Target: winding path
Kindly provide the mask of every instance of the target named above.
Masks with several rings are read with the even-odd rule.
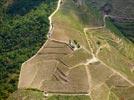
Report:
[[[48,17],[49,21],[49,26],[50,24],[48,35],[49,38],[52,34],[53,25],[52,22],[52,17],[56,14],[60,7],[62,0],[59,0],[57,4],[57,7],[55,11]]]

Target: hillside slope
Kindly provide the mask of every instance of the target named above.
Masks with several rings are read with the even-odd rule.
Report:
[[[22,64],[18,88],[21,89],[36,89],[44,92],[44,95],[42,92],[43,99],[46,95],[50,100],[60,100],[56,98],[52,98],[54,95],[83,96],[88,100],[121,100],[119,99],[128,100],[133,100],[134,98],[133,92],[134,90],[134,45],[132,41],[133,37],[130,38],[125,36],[118,26],[117,28],[114,22],[113,24],[113,19],[122,21],[127,20],[133,20],[133,14],[126,16],[127,12],[124,10],[120,10],[123,11],[123,15],[115,13],[121,12],[118,9],[119,6],[122,9],[123,4],[117,5],[118,3],[122,3],[122,0],[117,1],[113,0],[111,2],[107,2],[107,0],[98,1],[96,0],[59,0],[57,10],[52,14],[51,19],[49,16],[51,26],[48,35],[49,39],[37,53],[37,54],[27,61]],[[17,96],[11,96],[9,99],[17,98]],[[134,2],[130,0],[131,2],[125,3],[126,5]],[[29,100],[27,95],[25,99]],[[133,10],[133,7],[128,8]],[[78,97],[79,99],[83,100],[82,98]],[[24,96],[20,96],[19,99]],[[79,100],[75,98],[74,100]],[[69,97],[67,100],[70,100]],[[66,97],[64,99],[66,100]]]
[[[56,6],[57,0],[47,0],[0,0],[0,49],[0,100],[6,100],[6,98],[8,98],[10,94],[17,90],[19,75],[22,63],[27,60],[37,52],[39,48],[43,45],[44,41],[46,41],[49,27],[49,22],[48,17],[54,10]]]

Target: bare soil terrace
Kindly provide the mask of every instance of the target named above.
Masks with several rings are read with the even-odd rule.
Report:
[[[122,89],[127,90],[134,86],[134,75],[133,66],[127,66],[133,64],[132,60],[129,59],[120,53],[122,47],[126,48],[127,43],[124,38],[119,37],[109,30],[107,29],[105,25],[97,27],[92,27],[83,21],[77,14],[82,12],[78,11],[79,7],[85,8],[85,11],[87,11],[86,4],[79,1],[77,3],[72,0],[59,0],[57,8],[55,12],[49,17],[50,21],[50,28],[49,38],[42,48],[39,51],[36,55],[22,65],[19,82],[19,88],[22,89],[33,88],[38,89],[52,95],[56,94],[60,95],[69,94],[75,94],[79,95],[82,94],[89,95],[92,100],[109,100],[112,98],[112,94],[117,95],[115,100],[121,97]],[[128,48],[133,49],[133,45]],[[126,96],[128,95],[126,93],[125,98],[130,98]],[[105,18],[101,20],[103,20],[105,24]],[[89,11],[84,13],[90,13]],[[86,1],[88,0],[83,0]]]

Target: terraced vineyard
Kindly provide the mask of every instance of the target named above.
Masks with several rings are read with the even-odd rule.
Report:
[[[111,4],[113,4],[114,10],[111,15],[103,15],[105,10],[99,9],[107,5],[107,2],[103,0],[102,1],[92,0],[59,0],[57,9],[55,11],[49,18],[50,20],[50,28],[47,41],[37,53],[37,54],[27,61],[22,64],[18,88],[21,89],[37,89],[35,92],[27,95],[27,91],[33,91],[31,90],[24,91],[19,90],[10,97],[9,96],[9,100],[13,100],[17,98],[21,98],[25,97],[25,100],[30,100],[31,98],[34,100],[42,100],[46,98],[49,100],[111,100],[133,100],[134,98],[134,51],[134,44],[126,37],[122,33],[112,22],[113,21],[109,20],[111,16],[117,15],[118,18],[120,16],[116,14],[119,10],[115,7],[118,7],[117,2],[113,0]],[[35,93],[39,93],[40,99],[36,99]],[[103,3],[100,5],[90,5],[93,4],[98,4],[98,2]],[[30,99],[29,98],[30,94],[34,94]],[[19,93],[20,97],[15,95]],[[110,9],[111,5],[107,7]],[[41,93],[36,91],[42,91]],[[118,0],[121,2],[123,0]]]

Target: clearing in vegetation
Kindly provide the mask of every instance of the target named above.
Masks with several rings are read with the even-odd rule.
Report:
[[[19,80],[19,89],[25,89],[32,88],[40,90],[44,92],[46,96],[57,95],[87,95],[93,100],[118,100],[123,98],[125,100],[133,100],[134,96],[132,91],[134,91],[134,65],[133,61],[134,57],[134,47],[133,43],[123,36],[121,35],[119,30],[114,27],[114,25],[107,21],[107,18],[103,17],[99,11],[89,7],[91,3],[86,0],[59,0],[58,5],[56,11],[50,20],[51,28],[51,33],[48,40],[35,56],[30,59],[23,64],[22,67]],[[93,22],[90,20],[94,20]]]

